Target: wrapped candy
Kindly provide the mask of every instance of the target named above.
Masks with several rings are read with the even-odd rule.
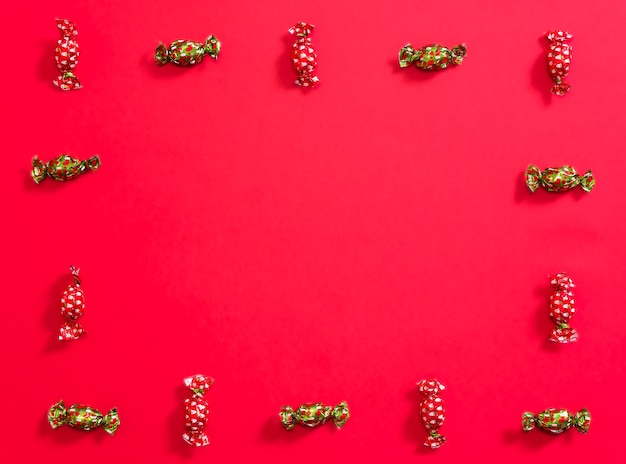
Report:
[[[72,428],[89,431],[102,426],[107,433],[113,435],[119,426],[120,422],[116,408],[113,408],[105,415],[92,407],[80,404],[72,404],[67,410],[62,400],[50,407],[48,414],[48,421],[53,429],[65,424]]]
[[[95,155],[88,159],[82,161],[72,157],[68,154],[62,154],[55,159],[45,163],[35,156],[32,161],[32,167],[31,176],[37,184],[41,183],[47,176],[58,181],[72,180],[88,170],[98,170],[101,164],[99,157]]]
[[[60,328],[59,340],[65,341],[70,340],[78,340],[85,332],[81,326],[77,321],[83,315],[85,304],[85,300],[83,292],[80,286],[80,279],[79,277],[80,269],[74,266],[70,266],[70,271],[75,281],[67,287],[64,291],[61,298],[61,312],[65,320],[65,324]]]
[[[549,75],[555,83],[551,89],[551,92],[558,96],[562,96],[569,92],[571,87],[563,81],[568,76],[572,54],[572,48],[567,42],[574,37],[567,32],[559,31],[552,31],[546,34],[546,38],[551,42],[547,56],[547,63]]]
[[[304,403],[295,410],[289,406],[283,406],[279,413],[279,417],[284,428],[289,431],[297,424],[313,428],[324,424],[332,419],[337,428],[341,429],[349,418],[350,414],[347,402],[344,401],[333,407],[325,405],[321,403]]]
[[[159,66],[163,66],[169,63],[181,66],[190,66],[201,62],[207,55],[216,60],[221,50],[221,44],[217,38],[212,35],[206,39],[205,43],[195,42],[181,39],[173,41],[168,48],[162,43],[159,44],[155,52],[154,59]]]
[[[527,187],[534,193],[540,186],[550,192],[564,192],[574,188],[579,185],[585,192],[589,192],[594,188],[595,180],[590,169],[581,176],[572,166],[551,167],[541,171],[537,166],[530,164],[525,173],[525,179]]]
[[[186,432],[182,434],[184,441],[191,445],[198,447],[209,445],[209,438],[204,432],[209,411],[207,401],[204,397],[204,394],[209,391],[214,382],[214,378],[199,374],[184,379],[184,383],[191,391],[190,395],[185,401],[185,422]]]
[[[72,71],[77,66],[80,53],[79,45],[75,39],[77,32],[76,28],[73,22],[65,19],[60,19],[56,18],[57,26],[61,33],[61,37],[58,41],[55,51],[55,59],[57,67],[61,74],[52,83],[64,91],[80,89],[82,86]]]
[[[424,443],[424,445],[432,449],[437,449],[445,443],[446,438],[438,433],[439,429],[443,425],[445,417],[445,408],[443,400],[438,396],[440,392],[444,390],[445,386],[436,379],[425,379],[418,382],[417,387],[424,397],[420,404],[420,416],[423,424],[429,434]]]
[[[314,26],[304,22],[300,22],[289,29],[289,33],[296,36],[296,40],[292,46],[291,58],[293,68],[298,75],[295,84],[304,87],[314,87],[319,83],[319,79],[315,74],[315,69],[317,66],[317,57],[309,36],[314,28]]]
[[[400,67],[403,68],[413,65],[417,68],[425,71],[446,69],[450,64],[460,65],[467,52],[465,44],[460,44],[450,49],[438,44],[430,44],[418,49],[413,48],[410,42],[400,50],[398,59]]]
[[[591,424],[591,417],[588,409],[582,409],[575,414],[564,409],[549,408],[535,415],[530,412],[525,412],[522,417],[522,426],[524,431],[528,431],[532,430],[536,427],[544,431],[554,434],[559,434],[573,427],[583,434],[587,433]]]
[[[550,297],[549,312],[550,317],[557,326],[551,333],[550,340],[554,342],[563,343],[568,343],[578,341],[578,334],[576,330],[569,327],[568,323],[576,311],[574,296],[571,290],[575,286],[571,278],[565,273],[562,272],[557,274],[550,276],[550,282],[553,287],[553,292]]]

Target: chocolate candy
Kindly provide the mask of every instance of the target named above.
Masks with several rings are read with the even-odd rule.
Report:
[[[527,185],[531,192],[535,192],[539,186],[550,192],[564,192],[574,188],[579,185],[586,192],[590,192],[596,183],[591,170],[580,176],[572,166],[551,167],[541,171],[537,166],[530,164],[525,173],[525,180]]]
[[[576,311],[574,296],[571,290],[575,286],[571,278],[565,273],[562,272],[557,274],[550,276],[550,282],[553,287],[553,292],[550,297],[549,312],[550,317],[557,326],[551,333],[550,340],[554,342],[563,343],[568,343],[578,341],[578,334],[576,330],[569,327],[568,323]]]
[[[185,401],[185,422],[186,432],[182,435],[184,440],[189,444],[198,447],[209,445],[209,438],[204,432],[209,411],[208,407],[208,403],[204,397],[204,394],[209,391],[214,382],[214,378],[199,374],[184,379],[184,383],[191,391],[190,395]]]
[[[328,406],[321,403],[304,403],[295,410],[289,406],[283,406],[279,413],[279,417],[284,428],[289,431],[297,424],[313,428],[324,424],[331,419],[337,428],[341,429],[349,418],[350,414],[347,402],[343,401],[334,407]]]
[[[94,408],[85,405],[77,404],[73,404],[67,410],[62,400],[50,407],[48,414],[48,421],[53,429],[65,424],[73,428],[88,431],[93,430],[101,425],[108,434],[113,435],[119,426],[120,422],[116,408],[112,408],[105,416]]]
[[[85,172],[89,169],[95,171],[100,167],[101,163],[99,158],[96,154],[87,160],[82,161],[72,157],[68,154],[62,154],[55,159],[45,163],[35,156],[32,161],[32,167],[31,176],[37,184],[41,183],[47,176],[58,181],[72,180]]]
[[[70,266],[70,271],[73,277],[74,282],[68,286],[61,296],[61,312],[65,320],[65,324],[60,328],[59,340],[65,341],[70,340],[78,340],[85,332],[81,326],[77,321],[83,315],[85,304],[85,300],[83,292],[80,286],[80,279],[79,277],[80,269],[74,266]]]
[[[569,92],[571,87],[563,81],[568,76],[572,54],[572,47],[567,43],[573,36],[567,32],[559,31],[552,31],[546,34],[546,38],[551,42],[547,56],[547,63],[549,75],[555,83],[551,89],[552,93],[561,96]]]
[[[60,19],[56,18],[57,26],[61,33],[61,37],[58,41],[55,51],[55,58],[57,67],[61,73],[52,83],[64,91],[80,89],[82,86],[72,71],[77,66],[80,53],[79,45],[75,39],[77,32],[76,28],[73,22],[65,19]]]
[[[535,415],[530,412],[525,412],[522,417],[522,426],[524,431],[528,431],[532,430],[536,427],[544,431],[554,434],[559,434],[573,427],[583,434],[587,433],[591,424],[591,417],[587,409],[582,409],[575,414],[564,409],[549,408]]]
[[[403,68],[413,65],[418,69],[428,71],[445,69],[451,64],[460,65],[467,52],[465,44],[461,44],[451,49],[445,47],[438,44],[430,44],[418,49],[413,48],[410,42],[400,50],[398,58],[400,67]]]
[[[437,449],[445,443],[446,438],[438,433],[439,428],[443,425],[445,417],[445,408],[443,400],[438,396],[440,392],[444,390],[445,386],[436,379],[425,379],[418,382],[417,387],[424,397],[420,404],[420,416],[423,424],[429,434],[424,443],[424,445],[432,449]]]
[[[159,66],[163,66],[169,63],[181,66],[190,66],[201,62],[207,55],[217,60],[221,47],[219,40],[212,35],[203,43],[195,42],[187,40],[177,40],[171,43],[168,49],[163,43],[159,44],[155,52],[154,59]]]
[[[317,66],[317,57],[309,36],[314,28],[314,26],[304,22],[300,22],[289,29],[289,33],[296,36],[296,40],[292,46],[291,58],[293,68],[298,75],[295,84],[304,87],[314,87],[319,83],[319,79],[315,74],[315,69]]]

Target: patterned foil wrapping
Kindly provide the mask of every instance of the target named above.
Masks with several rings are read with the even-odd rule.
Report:
[[[213,378],[200,374],[194,376],[185,378],[184,383],[190,390],[190,395],[185,401],[185,424],[186,430],[182,436],[186,443],[198,447],[209,445],[209,438],[204,431],[206,425],[209,412],[207,400],[204,398],[204,394],[209,391],[214,382]]]
[[[416,49],[409,43],[400,50],[398,58],[400,68],[414,66],[418,69],[426,71],[437,70],[442,70],[453,64],[460,65],[464,58],[467,52],[465,44],[460,44],[450,49],[438,44],[432,44]]]
[[[550,45],[547,56],[547,64],[549,75],[555,83],[551,89],[551,92],[558,96],[562,96],[569,92],[571,87],[563,81],[569,72],[572,55],[572,48],[568,42],[574,37],[567,32],[559,31],[552,31],[546,34],[546,38],[550,41]]]
[[[296,41],[293,43],[291,55],[293,69],[299,75],[294,84],[304,87],[312,88],[319,84],[319,79],[315,73],[317,65],[317,55],[309,37],[315,26],[301,21],[289,29],[289,33],[296,37]]]
[[[423,424],[429,434],[424,443],[424,445],[432,449],[436,449],[442,446],[447,439],[438,432],[445,420],[445,406],[443,401],[438,394],[446,388],[436,378],[422,380],[417,383],[417,387],[424,397],[420,404],[420,416]]]
[[[162,43],[159,44],[154,55],[154,59],[159,66],[163,66],[170,63],[180,66],[190,66],[201,62],[207,55],[216,60],[221,50],[221,44],[217,38],[212,35],[203,43],[180,39],[173,41],[168,48]]]
[[[55,159],[45,163],[35,156],[32,161],[32,165],[31,176],[35,183],[40,184],[47,176],[57,181],[64,181],[74,179],[88,170],[97,171],[101,164],[99,157],[95,155],[88,159],[82,161],[72,157],[68,154],[62,154]]]
[[[590,428],[591,422],[591,417],[588,409],[582,409],[576,413],[573,413],[564,409],[549,408],[541,412],[536,415],[530,412],[525,412],[522,417],[522,427],[524,431],[529,431],[535,428],[554,434],[560,434],[573,427],[581,433],[586,434]]]
[[[579,186],[587,193],[591,192],[595,185],[595,179],[590,169],[581,176],[572,166],[550,167],[542,171],[535,165],[530,164],[525,173],[525,179],[527,187],[534,193],[540,186],[550,192],[564,192]]]
[[[81,318],[84,312],[85,304],[85,299],[84,294],[81,288],[79,275],[80,269],[71,265],[70,270],[74,281],[64,291],[61,298],[61,312],[65,321],[64,325],[60,328],[59,341],[78,340],[85,332],[77,320]]]
[[[331,420],[337,428],[341,429],[345,424],[350,416],[349,408],[347,402],[343,401],[334,407],[325,405],[322,403],[306,403],[301,405],[295,410],[290,406],[283,406],[279,412],[279,417],[284,428],[289,431],[293,429],[296,424],[312,428],[322,425]]]
[[[80,89],[82,85],[73,73],[73,70],[78,63],[80,53],[80,49],[76,39],[77,31],[74,23],[66,19],[56,19],[57,25],[61,33],[61,37],[58,41],[55,51],[55,59],[57,67],[61,74],[52,83],[64,91]]]
[[[558,326],[551,331],[550,341],[561,343],[568,343],[577,341],[579,336],[576,330],[570,327],[568,323],[576,312],[574,295],[571,289],[575,287],[571,278],[565,273],[563,272],[550,276],[550,282],[553,287],[553,292],[550,298],[549,311],[550,319]]]
[[[102,426],[107,433],[113,435],[119,426],[120,422],[116,408],[113,408],[105,415],[92,407],[80,404],[72,404],[67,410],[62,400],[50,407],[48,414],[48,421],[53,429],[65,424],[75,429],[89,431]]]

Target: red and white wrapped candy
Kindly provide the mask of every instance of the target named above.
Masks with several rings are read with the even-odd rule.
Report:
[[[80,53],[79,45],[76,40],[77,31],[74,23],[66,19],[56,19],[57,25],[61,33],[61,37],[58,41],[55,51],[55,58],[57,66],[61,74],[53,81],[54,85],[65,91],[80,89],[82,86],[72,71],[77,66]]]
[[[61,298],[61,311],[66,323],[60,329],[59,340],[65,341],[78,339],[86,332],[77,321],[83,315],[85,306],[85,300],[83,292],[81,288],[79,275],[80,269],[74,266],[70,266],[70,271],[75,281],[67,287],[64,291]]]
[[[296,36],[296,40],[293,45],[291,55],[293,68],[299,76],[294,84],[304,87],[314,87],[319,83],[319,79],[315,74],[315,69],[317,66],[317,57],[309,36],[314,28],[314,26],[304,22],[300,22],[289,29],[289,33]]]
[[[559,31],[552,31],[546,34],[546,38],[550,41],[550,47],[547,56],[547,63],[550,76],[556,84],[551,88],[551,92],[560,96],[564,95],[572,88],[564,82],[564,78],[568,76],[572,55],[572,47],[567,42],[574,37],[567,32]]]
[[[209,445],[209,437],[204,433],[209,412],[207,400],[204,398],[204,394],[209,391],[214,382],[213,378],[200,374],[184,379],[184,383],[191,391],[190,396],[185,401],[185,423],[186,431],[183,435],[183,439],[190,445],[198,447]]]
[[[577,331],[569,326],[568,323],[576,312],[574,295],[571,289],[575,287],[571,278],[565,273],[563,272],[550,276],[550,282],[553,287],[553,292],[550,297],[549,312],[550,317],[557,326],[551,333],[550,340],[559,343],[568,343],[577,341],[579,336]]]
[[[438,433],[439,429],[443,425],[445,417],[445,408],[443,400],[439,397],[439,393],[445,389],[445,386],[436,379],[424,379],[417,383],[418,388],[424,397],[420,404],[420,415],[423,425],[429,433],[429,435],[423,444],[432,449],[437,449],[445,443],[446,438]]]

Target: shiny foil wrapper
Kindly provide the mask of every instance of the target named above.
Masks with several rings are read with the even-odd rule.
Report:
[[[350,416],[349,408],[347,402],[343,401],[334,407],[318,403],[305,403],[294,409],[290,406],[283,406],[279,412],[281,423],[286,430],[292,430],[296,424],[312,428],[322,425],[331,420],[337,428],[341,429],[345,424]]]
[[[55,429],[62,425],[67,425],[72,428],[87,431],[95,429],[102,426],[106,432],[113,435],[119,426],[120,422],[117,410],[113,407],[105,416],[96,409],[92,407],[80,404],[73,404],[67,409],[62,400],[50,407],[48,414],[48,420],[52,428]]]
[[[436,378],[422,380],[417,383],[417,387],[424,398],[420,403],[420,417],[423,425],[429,434],[424,443],[424,445],[432,449],[436,449],[442,446],[447,439],[438,432],[443,425],[445,418],[445,406],[443,401],[438,394],[446,388]]]
[[[99,157],[96,155],[86,160],[82,161],[73,157],[68,154],[62,154],[53,160],[46,162],[41,161],[36,155],[32,161],[32,165],[31,176],[35,183],[39,184],[48,177],[57,181],[64,181],[73,179],[88,171],[94,171],[98,170],[101,164]]]
[[[552,93],[559,96],[563,96],[570,91],[570,85],[566,84],[564,80],[568,75],[570,67],[572,55],[572,48],[569,41],[574,37],[567,32],[558,30],[546,33],[546,38],[550,41],[550,45],[547,55],[547,64],[548,72],[551,78],[555,83],[551,89]]]
[[[205,375],[197,374],[197,375],[185,378],[184,381],[185,386],[190,389],[190,395],[185,401],[185,424],[186,430],[182,435],[185,442],[193,446],[199,447],[209,445],[209,438],[204,432],[206,425],[209,412],[207,400],[204,398],[204,394],[209,391],[214,382],[214,379]]]
[[[305,22],[301,22],[296,24],[287,31],[291,34],[294,35],[296,39],[292,46],[291,56],[292,64],[294,70],[298,76],[295,82],[296,85],[304,87],[312,88],[319,84],[319,79],[316,74],[315,70],[317,66],[317,57],[316,52],[309,37],[313,30],[314,26]]]
[[[549,408],[535,415],[530,412],[525,412],[522,417],[522,427],[524,431],[530,431],[536,428],[554,434],[560,434],[571,428],[575,428],[581,433],[586,434],[590,428],[591,422],[591,417],[588,409],[582,409],[576,413],[563,409]]]
[[[595,179],[590,169],[582,175],[578,174],[575,168],[570,166],[552,167],[547,168],[542,171],[535,165],[530,164],[527,168],[525,174],[525,179],[527,187],[534,193],[540,186],[550,192],[565,192],[579,186],[587,193],[591,192],[595,185]]]
[[[569,326],[569,322],[576,311],[574,295],[571,289],[575,287],[571,278],[565,273],[562,272],[557,274],[550,276],[550,282],[553,287],[553,292],[550,297],[549,310],[549,315],[551,319],[557,326],[551,333],[550,338],[551,341],[564,344],[577,341],[579,336],[577,331]]]
[[[413,66],[418,69],[426,71],[441,70],[445,69],[451,65],[460,65],[462,62],[467,52],[465,44],[460,44],[452,48],[448,48],[438,44],[432,44],[416,49],[409,43],[400,50],[398,58],[400,68]]]
[[[86,332],[77,321],[83,316],[85,305],[85,299],[84,294],[81,288],[81,283],[79,275],[80,269],[74,266],[70,266],[70,271],[73,277],[73,282],[64,291],[61,298],[61,312],[65,322],[60,329],[59,340],[64,341],[77,340]]]
[[[77,31],[74,23],[66,19],[56,19],[57,25],[61,33],[61,37],[58,41],[55,50],[55,61],[60,74],[53,82],[54,85],[65,91],[80,89],[82,85],[73,73],[73,70],[78,63],[80,54],[80,49],[76,39]]]
[[[203,43],[182,39],[173,41],[168,48],[162,43],[157,46],[154,56],[154,59],[159,66],[163,66],[170,63],[180,66],[190,66],[202,62],[207,55],[216,60],[221,50],[221,44],[217,38],[212,35]]]

